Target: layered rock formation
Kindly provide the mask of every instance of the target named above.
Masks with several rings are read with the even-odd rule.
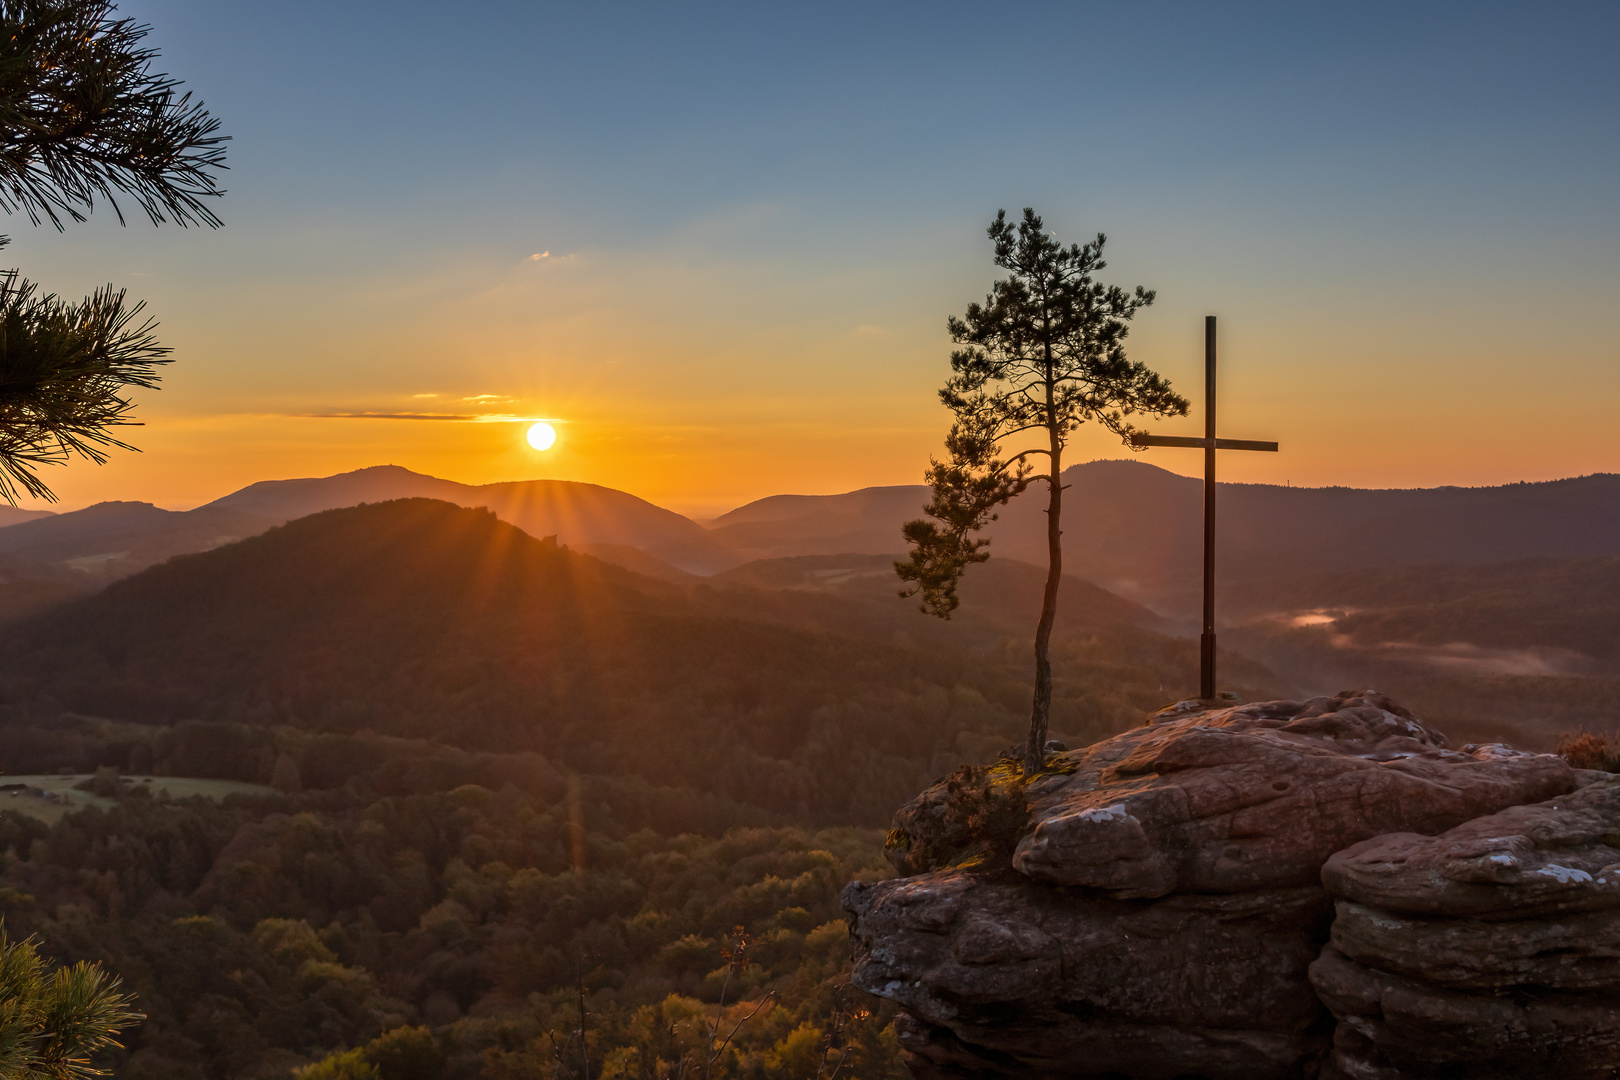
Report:
[[[1380,1026],[1389,1009],[1380,979],[1412,980],[1407,947],[1376,931],[1389,916],[1474,918],[1439,898],[1426,916],[1391,896],[1424,892],[1422,869],[1404,886],[1361,851],[1463,833],[1511,807],[1542,803],[1556,819],[1599,774],[1578,772],[1556,757],[1487,746],[1448,750],[1442,736],[1378,694],[1206,709],[1191,705],[1164,711],[1145,727],[1049,760],[1049,772],[1025,787],[1011,766],[965,772],[927,791],[898,814],[889,852],[902,878],[845,892],[857,954],[856,985],[898,1002],[906,1012],[897,1026],[918,1077],[1225,1077],[1406,1076],[1435,1058],[1401,1057],[1396,1044],[1417,1022]],[[1502,828],[1484,826],[1532,879],[1523,896],[1552,881],[1550,866],[1597,879],[1601,853],[1562,854],[1543,866],[1530,855],[1540,840],[1505,841]],[[1432,982],[1434,993],[1494,994],[1519,985],[1505,967],[1479,984]],[[1592,804],[1564,834],[1590,837],[1611,804]],[[1323,886],[1323,866],[1340,851],[1328,883],[1341,893],[1334,939],[1334,902]],[[1516,900],[1496,922],[1541,918]],[[1613,1022],[1584,1014],[1568,1023],[1588,1032]],[[1586,938],[1595,955],[1609,946],[1594,921]],[[1608,1043],[1592,1038],[1590,1060],[1603,1059]],[[1524,1023],[1550,1022],[1544,1009]],[[1460,930],[1453,949],[1471,947]]]
[[[975,872],[945,871],[850,891],[845,902],[857,916],[857,986],[898,1002],[909,1016],[898,1028],[902,1043],[918,1056],[912,1072],[925,1077],[985,1076],[1060,1077],[1117,1073],[1168,1079],[1190,1073],[1232,1079],[1295,1076],[1294,1062],[1323,1052],[1329,1028],[1306,978],[1307,967],[1319,954],[1332,912],[1327,896],[1314,887],[1227,894],[1178,894],[1153,902],[1118,900],[1096,892],[1028,883]]]
[[[1372,1080],[1465,1076],[1482,1080],[1533,1076],[1609,1080],[1620,1062],[1620,779],[1607,777],[1561,798],[1482,817],[1434,837],[1399,833],[1367,840],[1329,858],[1322,879],[1337,899],[1330,944],[1310,969],[1311,984],[1339,1020],[1328,1076]]]

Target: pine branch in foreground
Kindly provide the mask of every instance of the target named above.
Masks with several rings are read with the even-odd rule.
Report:
[[[153,321],[139,319],[144,303],[126,304],[126,291],[107,286],[77,304],[50,294],[38,295],[36,285],[11,273],[0,274],[0,495],[13,503],[20,494],[54,501],[55,496],[34,472],[39,466],[62,463],[75,454],[100,464],[106,460],[105,448],[134,449],[110,435],[108,428],[133,425],[127,386],[155,387],[157,366],[169,362],[169,349],[156,343]]]
[[[112,18],[114,6],[104,0],[0,0],[0,210],[26,212],[35,225],[47,221],[62,230],[65,218],[82,222],[99,197],[124,221],[117,193],[129,195],[154,223],[220,225],[207,201],[222,194],[215,171],[226,169],[220,121],[180,90],[178,81],[151,69],[158,53],[140,44],[151,28],[126,18]]]
[[[0,1080],[75,1080],[107,1074],[92,1064],[93,1055],[104,1048],[118,1046],[117,1037],[122,1030],[145,1017],[129,1008],[134,998],[122,992],[120,980],[94,964],[82,962],[48,972],[33,939],[11,943],[0,926]]]

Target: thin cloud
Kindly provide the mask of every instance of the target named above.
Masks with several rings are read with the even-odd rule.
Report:
[[[565,422],[556,418],[496,413],[449,413],[370,411],[331,411],[287,414],[297,418],[338,419],[421,420],[472,423],[528,423],[543,422],[556,424]]]
[[[480,416],[469,414],[433,413],[421,412],[394,412],[364,411],[362,412],[330,412],[293,414],[301,418],[352,419],[421,420],[472,422],[480,420]]]

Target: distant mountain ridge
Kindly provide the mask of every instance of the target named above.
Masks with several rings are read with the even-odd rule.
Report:
[[[1598,474],[1567,480],[1476,488],[1392,489],[1298,488],[1256,484],[1220,484],[1217,497],[1219,574],[1227,587],[1240,588],[1243,582],[1353,568],[1459,563],[1480,564],[1530,558],[1620,555],[1620,475]],[[1138,461],[1102,460],[1065,469],[1064,542],[1066,571],[1164,611],[1190,611],[1201,572],[1202,482]],[[842,495],[771,497],[722,515],[711,526],[718,539],[755,558],[841,552],[898,553],[900,524],[921,514],[929,489],[918,486],[867,488]],[[992,555],[1045,563],[1045,501],[1036,489],[1005,506],[988,530]]]
[[[413,472],[400,466],[380,465],[320,478],[301,478],[259,481],[207,504],[202,508],[225,508],[253,515],[278,524],[321,511],[366,503],[418,497],[454,502],[468,489],[468,485]]]
[[[899,532],[900,523],[921,515],[930,498],[930,489],[922,484],[866,488],[831,496],[777,495],[749,503],[709,522],[709,529],[723,544],[762,559],[810,554],[865,553],[881,554],[896,553],[905,548]]]
[[[54,512],[47,510],[32,510],[11,506],[0,505],[0,528],[28,521],[54,516]]]
[[[710,574],[745,560],[721,546],[696,522],[628,494],[596,484],[543,480],[474,486],[415,473],[397,466],[378,466],[322,478],[262,481],[190,511],[170,511],[142,502],[112,501],[61,514],[17,510],[22,519],[10,524],[0,515],[0,622],[15,612],[33,610],[41,581],[53,582],[52,598],[93,590],[176,556],[205,551],[258,534],[278,524],[326,510],[406,498],[430,498],[470,507],[485,507],[537,538],[551,537],[643,572],[677,578],[689,573]],[[15,603],[6,593],[12,581],[29,581],[27,602]]]
[[[209,506],[190,511],[168,511],[145,502],[102,502],[79,511],[40,518],[0,528],[0,555],[70,563],[76,560],[121,561],[130,565],[129,573],[170,557],[177,550],[200,550],[252,536],[275,522],[229,508]]]
[[[616,489],[576,481],[540,480],[471,485],[435,478],[390,465],[372,467],[330,477],[258,482],[204,507],[237,510],[280,523],[325,510],[402,498],[432,498],[468,507],[485,507],[535,537],[557,536],[559,542],[571,545],[627,545],[688,572],[710,574],[742,561],[715,541],[703,527],[681,515]]]
[[[419,496],[488,509],[535,537],[548,537],[632,569],[671,581],[720,573],[756,560],[829,555],[902,555],[901,523],[921,515],[930,493],[924,485],[873,487],[835,495],[776,495],[744,505],[704,525],[629,494],[595,484],[550,479],[468,486],[386,465],[326,477],[258,482],[190,512],[164,511],[146,504],[114,503],[0,527],[0,569],[29,577],[28,565],[70,569],[90,588],[179,554],[203,550],[318,511]],[[1597,474],[1564,480],[1492,487],[1412,489],[1297,488],[1255,484],[1221,484],[1219,491],[1219,574],[1224,590],[1243,590],[1249,583],[1353,569],[1427,565],[1476,565],[1532,558],[1620,556],[1620,475]],[[1194,611],[1201,564],[1201,482],[1137,460],[1099,460],[1065,470],[1064,571],[1176,617],[1188,617]],[[1011,502],[987,531],[993,556],[1045,565],[1045,503],[1037,489]]]

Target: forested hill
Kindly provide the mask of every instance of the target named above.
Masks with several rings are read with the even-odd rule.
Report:
[[[33,723],[53,709],[150,724],[202,721],[416,737],[471,750],[534,751],[581,773],[633,775],[655,785],[688,787],[804,820],[880,822],[919,786],[965,757],[980,758],[1017,738],[1027,704],[1027,643],[972,619],[946,624],[914,615],[905,634],[836,595],[654,581],[530,536],[485,511],[410,499],[319,513],[211,552],[177,558],[7,631],[0,648],[8,712]],[[1070,634],[1060,645],[1055,732],[1089,738],[1120,728],[1184,689],[1196,664],[1190,645],[1140,627]]]

